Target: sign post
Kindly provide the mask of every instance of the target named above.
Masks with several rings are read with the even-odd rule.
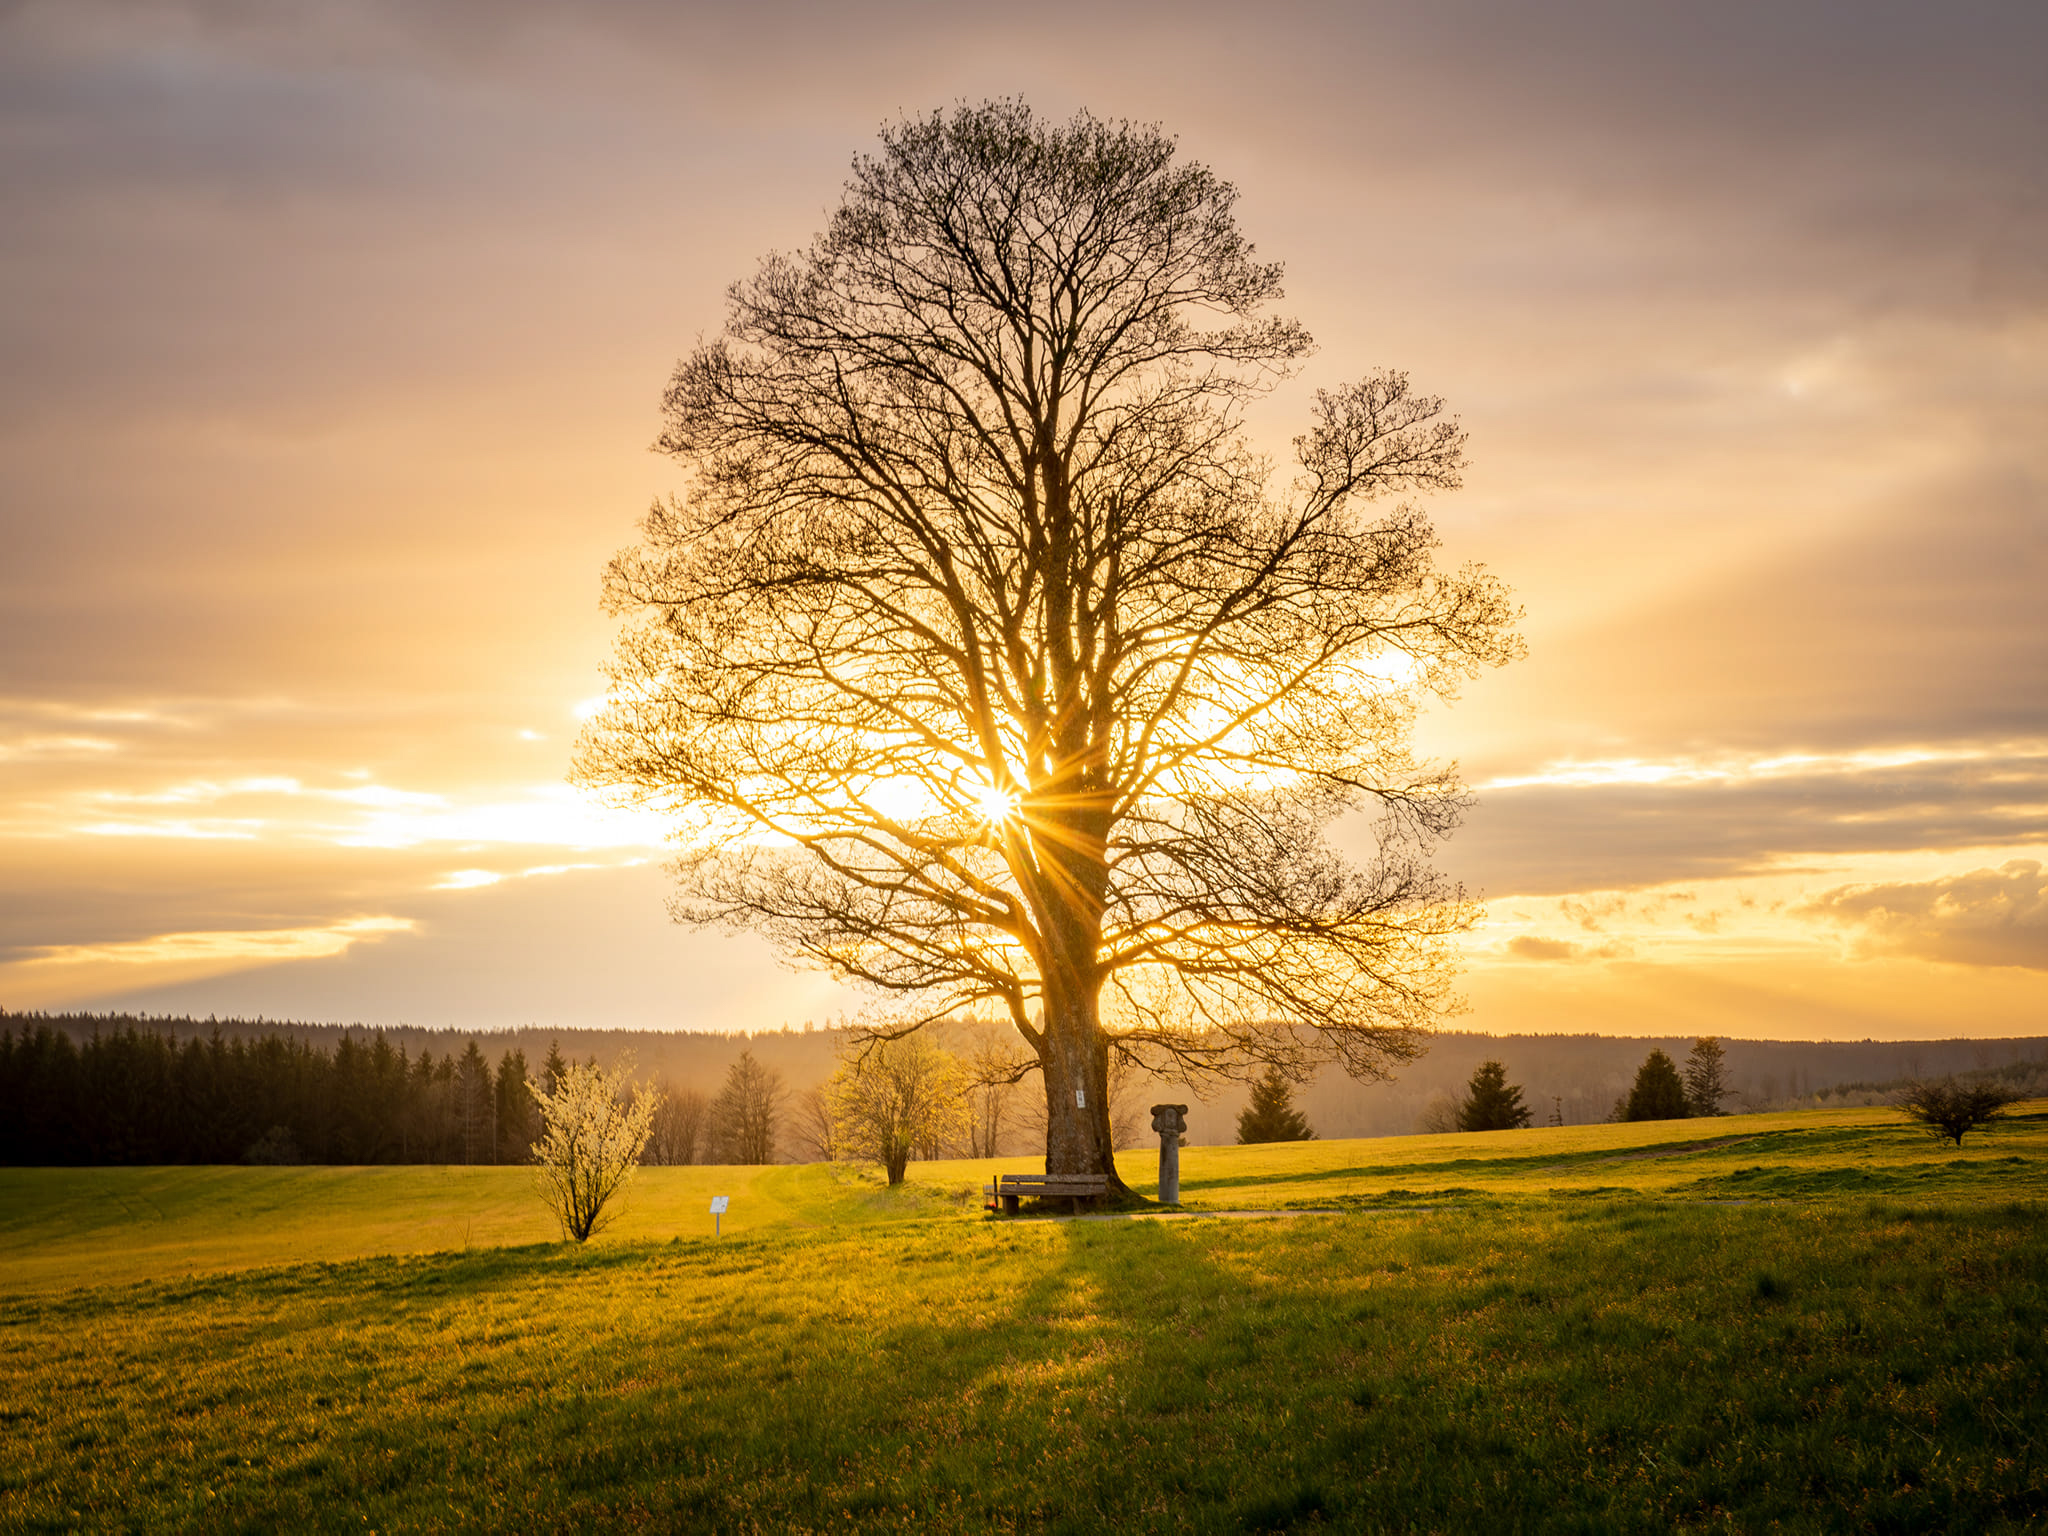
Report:
[[[714,1216],[714,1236],[722,1236],[722,1214],[728,1209],[729,1197],[724,1195],[720,1195],[712,1198],[710,1205],[710,1211]]]

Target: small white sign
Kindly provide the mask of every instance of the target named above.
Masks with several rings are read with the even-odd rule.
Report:
[[[720,1195],[712,1198],[710,1206],[710,1213],[716,1215],[725,1213],[728,1208],[729,1196]]]
[[[1086,1108],[1085,1095],[1085,1091],[1077,1088],[1075,1094],[1077,1108]]]

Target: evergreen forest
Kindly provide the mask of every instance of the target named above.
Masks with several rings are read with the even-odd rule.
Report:
[[[461,1053],[393,1048],[382,1033],[340,1035],[331,1049],[281,1031],[233,1038],[217,1027],[204,1035],[133,1022],[77,1040],[64,1029],[15,1017],[0,1032],[0,1164],[127,1165],[198,1163],[520,1163],[528,1160],[538,1124],[524,1052],[514,1047],[490,1062],[472,1038]]]

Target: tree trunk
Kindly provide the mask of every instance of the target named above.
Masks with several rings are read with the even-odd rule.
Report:
[[[1114,1164],[1107,1076],[1107,1041],[1097,1021],[1097,999],[1094,989],[1059,985],[1054,976],[1046,977],[1044,1031],[1040,1057],[1047,1099],[1045,1172],[1107,1175],[1112,1198],[1128,1192]]]

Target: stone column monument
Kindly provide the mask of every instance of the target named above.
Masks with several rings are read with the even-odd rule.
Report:
[[[1179,1153],[1181,1137],[1185,1130],[1187,1104],[1164,1104],[1151,1106],[1152,1127],[1161,1137],[1159,1159],[1158,1200],[1163,1204],[1178,1204],[1180,1200],[1179,1183]]]

